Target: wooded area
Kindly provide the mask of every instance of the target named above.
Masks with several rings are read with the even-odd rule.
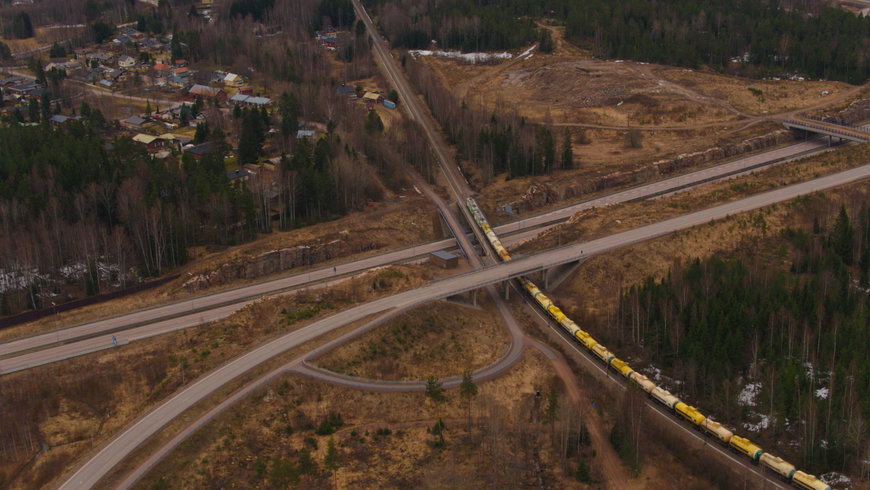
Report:
[[[549,174],[556,170],[574,168],[574,161],[569,132],[565,131],[557,145],[556,139],[548,126],[528,122],[513,109],[499,104],[494,111],[489,111],[481,105],[458,100],[453,93],[438,80],[423,61],[408,59],[404,66],[416,86],[423,93],[427,103],[446,134],[450,143],[456,146],[463,158],[475,165],[482,180],[486,182],[497,174],[505,173],[508,179],[521,176]]]
[[[280,34],[266,38],[259,36],[251,15],[222,16],[210,25],[170,9],[158,9],[140,19],[146,28],[173,25],[173,55],[194,60],[207,60],[250,75],[252,83],[278,98],[275,110],[220,109],[213,101],[199,100],[181,109],[192,116],[201,111],[208,119],[197,128],[195,142],[212,142],[212,151],[197,159],[187,152],[162,160],[154,160],[127,136],[118,136],[112,123],[104,120],[101,112],[84,105],[77,108],[84,120],[53,127],[46,121],[53,112],[46,97],[27,111],[14,112],[0,132],[0,265],[1,315],[66,301],[66,293],[90,295],[120,287],[187,262],[190,246],[238,244],[274,229],[290,230],[363,208],[367,199],[382,200],[386,188],[398,191],[407,183],[401,168],[406,161],[431,174],[431,155],[417,125],[399,122],[386,133],[366,126],[367,113],[335,92],[340,82],[370,77],[374,69],[364,31],[354,36],[341,59],[344,81],[336,77],[334,57],[315,43],[311,33],[334,15],[352,26],[352,12],[343,1],[285,0],[261,12],[263,23],[282,26]],[[260,161],[268,144],[283,154],[274,172],[259,172],[247,181],[228,181],[224,158],[234,142],[238,134],[240,163]],[[299,120],[325,124],[328,134],[316,139],[296,138]]]
[[[409,0],[368,0],[365,4],[375,8],[381,26],[393,45],[411,49],[428,48],[434,39],[439,48],[469,51],[517,49],[538,41],[541,35],[532,20],[544,18],[549,22],[565,25],[567,38],[602,58],[622,58],[695,68],[703,66],[749,76],[777,76],[796,72],[812,78],[840,80],[856,84],[864,83],[870,73],[870,19],[814,0],[780,2],[771,0],[734,2],[722,0],[701,3],[685,0],[644,1],[640,0],[593,0],[582,2],[567,0],[515,0],[416,2]]]
[[[794,455],[783,454],[803,466],[813,469],[853,469],[866,454],[868,417],[870,413],[870,359],[866,354],[866,340],[870,334],[870,298],[867,293],[870,264],[870,212],[865,205],[853,220],[843,207],[829,231],[817,225],[810,231],[785,229],[779,256],[787,257],[786,247],[791,250],[791,268],[787,271],[755,259],[713,257],[675,265],[661,282],[651,277],[624,292],[619,307],[617,327],[603,336],[615,346],[641,346],[652,363],[683,382],[675,392],[715,414],[718,419],[737,425],[752,411],[769,416],[770,426],[759,436],[766,445],[783,438],[800,442]],[[745,384],[758,382],[762,386],[754,407],[739,403],[738,395]],[[752,218],[760,225],[764,218],[759,214]]]

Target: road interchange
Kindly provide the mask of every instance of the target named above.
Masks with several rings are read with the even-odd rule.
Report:
[[[0,373],[8,373],[112,347],[111,334],[115,332],[119,343],[125,343],[223,318],[259,298],[297,289],[313,283],[329,281],[336,278],[407,260],[456,245],[454,240],[446,239],[337,264],[333,267],[323,267],[242,287],[180,301],[86,324],[57,330],[0,343]],[[817,139],[749,156],[693,172],[630,188],[561,208],[523,218],[515,222],[494,227],[506,246],[535,237],[542,231],[582,210],[649,198],[717,180],[723,179],[825,150],[828,146]],[[183,322],[167,322],[178,318],[186,318]],[[37,354],[36,350],[51,350],[47,353]],[[12,359],[24,355],[29,357],[16,360]]]
[[[493,265],[442,280],[342,311],[273,340],[229,362],[207,374],[142,416],[105,445],[66,480],[61,488],[91,487],[127,455],[171,420],[228,382],[243,374],[259,364],[303,343],[349,323],[386,310],[405,308],[475,289],[557,265],[573,261],[581,257],[597,254],[737,214],[870,177],[870,164],[857,168],[746,198],[586,242],[572,244],[556,249],[516,258],[509,262]]]

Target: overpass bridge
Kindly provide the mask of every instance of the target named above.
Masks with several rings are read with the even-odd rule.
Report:
[[[839,138],[841,142],[845,140],[861,143],[870,141],[870,132],[860,127],[841,124],[830,121],[812,117],[800,117],[783,121],[783,126],[789,129],[795,129],[819,134],[828,136],[830,144],[834,137]]]

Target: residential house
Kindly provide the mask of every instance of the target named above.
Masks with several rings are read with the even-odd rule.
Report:
[[[140,133],[132,137],[133,141],[134,141],[143,145],[150,151],[155,151],[162,147],[164,140],[156,136]]]
[[[136,59],[131,56],[127,55],[123,55],[119,57],[118,64],[119,67],[125,69],[130,69],[136,66]]]
[[[92,53],[88,54],[86,58],[89,63],[95,60],[100,64],[105,65],[110,64],[114,57],[109,53],[99,52],[95,52],[97,53]]]
[[[238,93],[233,95],[230,99],[230,103],[238,104],[247,107],[257,107],[255,108],[266,107],[272,105],[272,99],[265,97],[256,97],[252,96],[244,95]]]
[[[340,96],[345,97],[352,99],[356,99],[357,97],[355,90],[352,86],[346,85],[342,85],[336,89],[336,93]]]
[[[24,83],[25,79],[20,76],[12,76],[4,78],[0,78],[0,87],[10,87],[18,85]]]
[[[182,67],[178,67],[171,69],[171,72],[173,76],[186,78],[190,75],[190,71],[188,67],[184,66]]]
[[[76,121],[81,120],[81,116],[67,116],[59,114],[55,114],[50,117],[49,122],[53,125],[57,126],[65,123],[71,120]]]
[[[223,83],[227,86],[234,87],[242,87],[245,83],[244,79],[240,75],[233,73],[227,73],[224,77]]]
[[[158,136],[163,142],[163,146],[177,151],[181,151],[181,140],[172,133],[166,133]]]
[[[117,69],[111,70],[106,73],[106,78],[110,80],[115,83],[125,80],[125,71],[121,68]]]
[[[147,119],[143,117],[137,115],[133,115],[124,120],[120,121],[120,124],[127,129],[140,130],[147,121]]]
[[[299,129],[301,130],[298,130],[296,135],[297,139],[301,139],[305,138],[309,139],[309,140],[314,138],[316,134],[317,133],[313,130]]]
[[[184,77],[173,75],[168,78],[168,84],[172,87],[178,89],[183,89],[189,86],[189,81],[187,77]]]
[[[188,94],[193,98],[197,97],[210,98],[214,98],[220,101],[225,101],[227,96],[226,92],[221,89],[198,84],[195,84],[188,89]]]
[[[129,37],[129,38],[137,40],[143,39],[147,36],[145,34],[129,26],[125,26],[127,27],[122,27],[120,33],[124,35]]]
[[[372,92],[366,92],[363,96],[363,100],[368,103],[377,104],[381,103],[383,101],[384,97],[380,94]]]
[[[160,51],[164,48],[164,44],[152,37],[145,39],[139,43],[140,47],[148,51],[153,52]]]
[[[171,69],[170,65],[161,63],[155,63],[152,67],[153,72],[155,77],[160,78],[166,78],[169,74]]]
[[[184,151],[193,155],[197,159],[201,159],[205,155],[217,149],[217,144],[214,142],[206,142],[201,144],[184,148]]]
[[[122,33],[115,37],[112,41],[113,43],[118,45],[122,45],[135,42],[134,39]]]
[[[245,169],[239,169],[235,170],[230,170],[226,171],[227,178],[231,181],[240,180],[244,181],[248,180],[251,173]]]

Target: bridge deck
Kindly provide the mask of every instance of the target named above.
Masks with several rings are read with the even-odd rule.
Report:
[[[843,125],[821,120],[802,118],[783,121],[783,126],[789,129],[797,129],[839,138],[861,143],[870,141],[870,133],[861,128],[852,126]]]

